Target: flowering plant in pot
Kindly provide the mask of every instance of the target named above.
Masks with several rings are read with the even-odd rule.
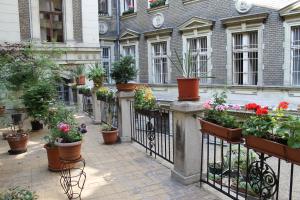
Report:
[[[64,119],[61,121],[59,121],[57,125],[51,128],[52,135],[53,134],[57,136],[56,140],[54,144],[58,147],[59,157],[64,160],[73,161],[78,159],[81,157],[81,153],[82,135],[78,129],[74,119],[72,116],[67,116],[69,117],[68,119]]]
[[[181,101],[197,101],[200,99],[199,94],[199,78],[213,78],[202,74],[199,74],[195,73],[194,60],[194,58],[198,56],[199,52],[192,52],[192,50],[190,50],[186,53],[185,53],[183,58],[181,59],[179,55],[175,49],[175,53],[176,59],[173,60],[172,58],[168,56],[168,57],[171,62],[182,75],[182,77],[177,78],[178,88],[178,100]]]
[[[158,112],[156,103],[156,99],[150,87],[147,87],[144,86],[140,87],[135,90],[134,101],[134,105],[135,111],[141,114],[148,115],[154,114]]]
[[[58,147],[55,143],[60,134],[56,129],[57,125],[62,121],[67,122],[70,124],[76,124],[75,119],[73,115],[73,111],[67,108],[63,105],[56,105],[55,107],[51,107],[49,110],[49,114],[47,120],[48,127],[50,130],[49,134],[44,137],[44,141],[45,139],[46,143],[44,146],[47,152],[48,162],[48,169],[51,171],[60,171],[62,166],[62,164],[59,158],[59,154]]]
[[[115,96],[113,91],[106,87],[102,87],[97,91],[96,92],[97,100],[103,101],[109,103],[113,103],[115,100]]]
[[[85,96],[92,96],[91,89],[86,87],[83,87],[79,88],[79,92],[78,90],[79,94],[81,94]]]
[[[246,144],[249,148],[253,148],[257,151],[286,160],[291,162],[300,164],[300,159],[298,155],[300,154],[300,122],[299,118],[291,115],[287,115],[286,112],[290,103],[283,101],[276,107],[274,112],[271,112],[268,107],[264,107],[255,103],[252,103],[245,105],[245,109],[254,111],[255,115],[246,120],[243,125],[243,134],[246,139]]]
[[[103,83],[105,79],[106,75],[105,71],[102,66],[99,66],[101,65],[97,63],[91,67],[90,68],[89,72],[88,73],[88,79],[93,81],[94,82],[94,86],[95,88],[99,88],[102,87]]]
[[[154,8],[162,6],[166,4],[166,0],[149,0],[150,6],[150,8]]]
[[[134,91],[135,87],[136,89],[136,84],[132,83],[129,83],[129,81],[131,81],[135,79],[137,74],[137,70],[135,65],[135,61],[133,57],[129,56],[125,56],[120,59],[120,60],[113,63],[113,67],[112,71],[110,75],[113,80],[115,80],[118,91]]]
[[[72,70],[72,72],[75,78],[77,86],[78,85],[85,85],[85,69],[84,65],[79,65],[75,67],[76,68]]]
[[[226,105],[226,92],[223,91],[222,93],[214,93],[213,98],[205,102],[203,106],[205,110],[204,111],[204,116],[200,119],[201,129],[204,133],[207,133],[213,135],[229,142],[240,142],[241,140],[242,130],[243,129],[239,128],[240,124],[234,116],[228,114],[228,110],[239,110],[241,106],[237,105]]]

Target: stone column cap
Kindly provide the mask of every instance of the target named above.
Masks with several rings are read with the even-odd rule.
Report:
[[[185,112],[183,113],[193,112],[197,112],[203,110],[202,102],[201,104],[200,101],[176,101],[172,103],[171,104],[171,110],[179,112]]]
[[[135,95],[134,91],[127,92],[123,91],[119,91],[121,92],[117,92],[117,96],[118,98],[122,98],[126,99],[127,97],[127,99],[134,98],[134,93]]]

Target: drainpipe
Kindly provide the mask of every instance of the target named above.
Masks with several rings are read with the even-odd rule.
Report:
[[[117,34],[116,45],[116,60],[119,60],[120,56],[120,0],[116,0],[117,5],[116,6],[117,11],[116,12],[116,30]]]

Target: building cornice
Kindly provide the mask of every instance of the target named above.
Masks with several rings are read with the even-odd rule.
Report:
[[[227,27],[230,26],[240,25],[244,23],[264,23],[264,22],[268,17],[269,13],[257,13],[259,14],[254,14],[248,15],[238,16],[227,18],[225,18],[221,19],[222,24]]]

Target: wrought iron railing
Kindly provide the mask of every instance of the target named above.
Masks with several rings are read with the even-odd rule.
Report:
[[[204,183],[233,199],[239,200],[240,199],[290,199],[300,199],[300,191],[299,189],[300,177],[296,175],[300,173],[300,168],[295,164],[289,163],[285,161],[254,150],[246,147],[243,141],[236,143],[231,143],[208,134],[204,133],[202,134],[201,157],[200,183]]]
[[[87,113],[90,117],[91,116],[93,115],[93,108],[92,101],[92,97],[90,96],[83,95],[82,101],[83,107],[83,112]]]
[[[118,127],[118,113],[119,109],[118,108],[118,104],[117,99],[113,99],[115,100],[107,102],[105,101],[100,101],[101,107],[100,105],[101,111],[100,109],[101,115],[101,120],[103,123],[110,124],[115,127]],[[108,118],[111,117],[111,119]]]
[[[130,105],[131,127],[131,140],[139,144],[146,149],[146,152],[150,155],[155,157],[157,156],[171,163],[174,163],[174,140],[173,135],[174,137],[173,130],[173,113],[167,108],[162,107],[162,106],[157,109],[153,110],[135,110],[133,102],[132,101]]]

